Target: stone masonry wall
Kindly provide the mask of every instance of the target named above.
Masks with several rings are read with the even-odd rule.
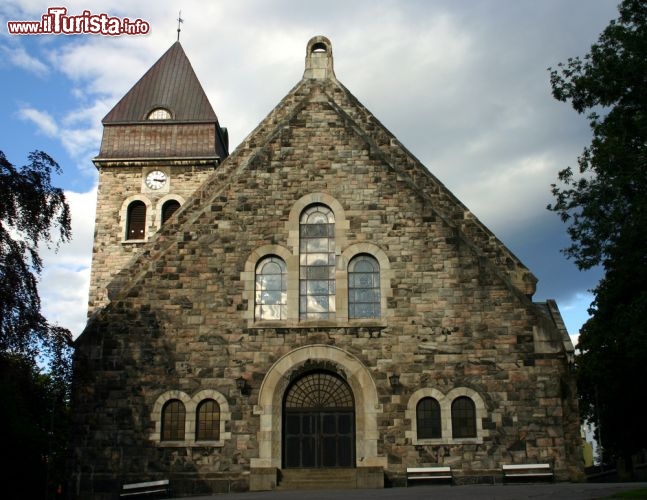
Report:
[[[139,253],[147,240],[160,228],[162,203],[168,199],[177,199],[182,205],[213,171],[213,166],[202,167],[194,165],[180,166],[167,162],[161,162],[145,166],[135,166],[123,165],[100,168],[100,182],[98,190],[89,304],[89,314],[107,302],[109,288],[120,288],[117,284],[110,285],[120,270],[126,268],[131,259]],[[126,240],[127,205],[134,200],[142,200],[147,206],[146,238],[142,240]],[[145,174],[157,168],[166,172],[169,177],[169,187],[156,191],[147,189],[144,184]]]
[[[73,446],[77,465],[73,475],[81,491],[109,494],[123,479],[169,476],[186,485],[184,493],[248,488],[251,460],[259,456],[260,421],[254,410],[265,374],[280,357],[303,345],[332,345],[353,354],[369,371],[377,388],[381,412],[378,417],[378,454],[386,459],[386,477],[397,483],[408,465],[445,463],[464,476],[494,473],[501,463],[550,460],[563,480],[578,467],[571,446],[578,437],[565,434],[565,359],[561,354],[537,354],[534,339],[537,328],[545,328],[531,302],[504,277],[499,266],[475,250],[444,207],[449,197],[423,189],[366,140],[365,131],[354,129],[332,98],[313,84],[293,91],[273,113],[197,192],[175,222],[160,231],[123,275],[132,284],[92,321],[78,343],[74,408],[78,431]],[[338,253],[338,273],[345,272],[341,254],[351,245],[369,241],[387,255],[391,272],[386,309],[378,322],[312,322],[296,324],[256,325],[247,320],[252,303],[246,299],[243,275],[249,255],[265,245],[276,245],[297,256],[290,234],[289,217],[295,201],[313,193],[326,193],[343,207],[348,228]],[[203,389],[216,389],[227,398],[232,415],[226,430],[232,434],[221,447],[164,447],[150,440],[155,428],[150,416],[156,399],[163,391],[176,390],[192,395]],[[468,444],[413,445],[407,433],[412,428],[406,405],[413,392],[428,387],[446,393],[455,388],[467,388],[479,394],[485,405],[481,440]],[[142,171],[134,169],[110,177],[112,200],[99,200],[100,210],[111,210],[117,225],[118,190],[138,190]],[[97,228],[95,255],[105,260],[120,248],[125,261],[130,255],[111,227]],[[94,301],[105,299],[101,292],[108,278],[99,276],[92,284]],[[252,393],[241,396],[233,382],[242,375],[248,382]],[[395,395],[387,379],[394,372],[400,376],[401,389]],[[196,187],[205,177],[186,169],[187,194],[194,175]]]

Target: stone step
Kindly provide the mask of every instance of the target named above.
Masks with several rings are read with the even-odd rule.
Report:
[[[330,489],[353,489],[357,488],[357,473],[355,468],[349,468],[309,469],[305,468],[303,469],[282,469],[280,472],[280,479],[277,489],[284,490],[307,490]]]

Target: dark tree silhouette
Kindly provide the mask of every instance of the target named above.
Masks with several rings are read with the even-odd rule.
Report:
[[[577,348],[578,386],[581,410],[585,417],[598,424],[598,433],[607,459],[622,458],[630,470],[630,455],[647,447],[647,433],[642,406],[642,382],[647,379],[647,193],[647,3],[642,0],[625,0],[619,6],[619,18],[610,23],[584,58],[573,58],[550,73],[554,98],[569,102],[577,112],[587,115],[593,135],[591,143],[578,159],[578,174],[569,167],[559,173],[559,184],[553,185],[554,205],[548,205],[567,223],[572,245],[564,251],[582,270],[602,265],[605,274],[594,292],[595,299],[590,309],[591,319],[582,327]]]

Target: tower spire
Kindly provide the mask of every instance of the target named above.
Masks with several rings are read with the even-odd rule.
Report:
[[[178,18],[177,19],[178,23],[177,32],[177,40],[179,43],[180,37],[181,27],[181,23],[183,23],[183,19],[181,17],[181,9],[178,14]]]

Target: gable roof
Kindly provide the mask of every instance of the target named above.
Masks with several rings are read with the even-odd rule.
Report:
[[[102,124],[137,122],[145,121],[149,113],[155,108],[164,108],[171,112],[172,120],[182,122],[217,121],[216,115],[179,41],[176,41],[167,51],[140,79],[103,119]]]
[[[110,287],[109,295],[111,299],[123,296],[143,279],[157,260],[162,259],[167,252],[173,252],[178,242],[177,235],[196,231],[195,222],[208,218],[213,205],[226,198],[227,191],[252,170],[267,168],[265,157],[271,145],[289,133],[290,127],[303,127],[303,111],[315,105],[334,115],[337,122],[343,126],[344,133],[363,143],[371,158],[377,158],[390,171],[396,174],[399,182],[421,201],[426,211],[452,228],[455,239],[479,257],[479,262],[502,281],[515,296],[530,308],[536,308],[530,300],[535,291],[537,280],[523,263],[485,226],[407,149],[337,79],[333,71],[332,46],[328,39],[320,36],[312,39],[308,44],[306,54],[306,66],[303,77],[269,114],[244,140],[192,196],[179,211],[176,219],[156,233],[144,250]],[[331,134],[341,130],[337,127],[328,129]]]

